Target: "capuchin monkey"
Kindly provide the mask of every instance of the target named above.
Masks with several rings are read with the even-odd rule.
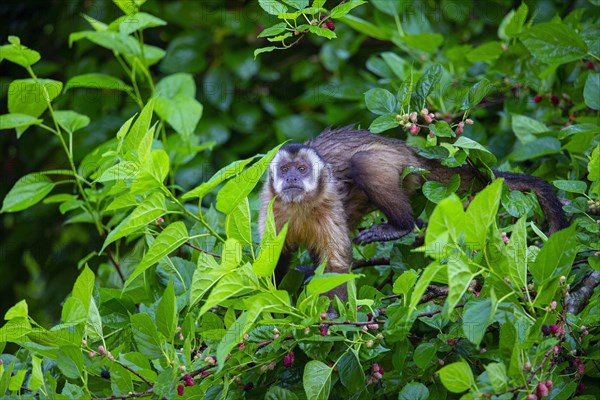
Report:
[[[365,130],[354,130],[351,126],[337,129],[328,129],[304,144],[289,144],[282,146],[269,165],[268,177],[260,196],[259,235],[263,237],[268,206],[274,196],[273,210],[277,233],[288,222],[288,229],[283,251],[275,272],[277,281],[281,281],[287,270],[291,255],[301,244],[307,248],[315,265],[319,265],[327,259],[326,272],[348,272],[352,262],[352,248],[349,235],[365,214],[378,209],[387,217],[387,222],[360,231],[353,241],[357,244],[395,240],[411,232],[415,224],[409,199],[416,189],[424,183],[421,173],[412,173],[401,179],[405,167],[416,167],[427,170],[426,179],[446,184],[454,174],[459,174],[461,179],[459,191],[482,188],[488,182],[483,182],[477,170],[469,165],[453,168],[443,166],[440,162],[421,157],[403,141],[372,134]],[[508,188],[535,192],[548,222],[550,234],[568,226],[562,207],[551,186],[541,179],[527,175],[494,171],[495,176],[502,177]],[[335,294],[342,299],[346,298],[345,285],[327,294],[332,298]]]

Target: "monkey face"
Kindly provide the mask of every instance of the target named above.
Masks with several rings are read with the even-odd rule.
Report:
[[[319,179],[323,171],[324,163],[317,153],[311,149],[300,145],[289,145],[281,148],[270,164],[269,171],[269,177],[271,186],[273,191],[282,201],[287,203],[304,201],[309,194],[317,190]]]

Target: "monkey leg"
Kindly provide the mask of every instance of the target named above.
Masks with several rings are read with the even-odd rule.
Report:
[[[356,153],[350,160],[350,171],[356,185],[365,192],[372,204],[386,215],[388,223],[375,225],[370,228],[361,231],[353,240],[356,244],[366,244],[377,241],[388,241],[397,239],[411,232],[414,226],[411,206],[407,196],[400,186],[401,182],[400,168],[397,167],[397,155],[391,152],[379,151],[362,151]]]

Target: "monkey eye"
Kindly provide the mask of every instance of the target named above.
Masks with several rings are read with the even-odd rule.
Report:
[[[282,166],[281,168],[280,166],[280,171],[284,173],[287,173],[289,169],[287,166]]]
[[[298,171],[302,173],[304,173],[306,171],[306,167],[304,166],[300,166],[299,168],[298,166]]]

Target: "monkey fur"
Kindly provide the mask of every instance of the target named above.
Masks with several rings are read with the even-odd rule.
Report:
[[[479,189],[487,184],[479,179],[478,171],[470,165],[453,168],[445,167],[437,160],[430,160],[419,155],[403,141],[372,134],[365,130],[354,130],[351,126],[337,129],[328,129],[304,144],[289,144],[282,146],[269,165],[268,178],[262,190],[259,220],[259,235],[263,236],[268,205],[276,195],[273,208],[277,232],[288,222],[286,241],[276,271],[276,278],[280,281],[286,273],[291,254],[302,244],[307,248],[314,264],[318,265],[327,260],[326,272],[348,272],[352,261],[352,248],[349,234],[366,214],[377,209],[387,216],[387,223],[375,225],[358,233],[353,241],[357,244],[395,240],[411,232],[415,225],[409,198],[425,180],[420,173],[411,173],[401,180],[404,168],[411,166],[428,170],[427,179],[446,184],[455,173],[461,176],[460,192],[472,188]],[[550,234],[568,226],[561,204],[549,184],[539,178],[521,174],[494,171],[495,175],[503,178],[509,189],[535,191],[548,222]],[[345,288],[328,293],[345,299]]]

